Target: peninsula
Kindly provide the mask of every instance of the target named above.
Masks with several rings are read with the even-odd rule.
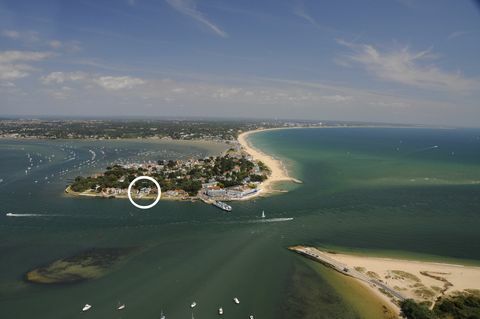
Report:
[[[443,263],[385,258],[346,254],[320,250],[314,247],[300,246],[293,246],[289,249],[329,267],[338,272],[356,279],[377,296],[398,313],[402,312],[406,318],[421,318],[408,316],[409,311],[431,313],[433,317],[420,317],[423,318],[451,318],[447,316],[453,312],[450,308],[452,301],[459,307],[468,308],[468,304],[480,303],[480,267]],[[470,310],[462,309],[463,313]]]
[[[274,192],[273,183],[280,181],[300,182],[289,176],[282,162],[252,147],[249,143],[247,137],[258,129],[239,134],[237,143],[233,143],[231,148],[221,155],[195,159],[181,160],[158,160],[158,162],[119,164],[107,167],[105,172],[86,177],[79,176],[66,188],[66,193],[81,196],[112,198],[128,198],[128,186],[137,176],[150,176],[157,180],[161,188],[163,199],[190,200],[202,200],[206,202],[219,201],[229,201],[250,199],[261,194],[266,194]],[[158,190],[149,181],[136,183],[133,187],[132,196],[137,199],[154,199],[157,195]]]

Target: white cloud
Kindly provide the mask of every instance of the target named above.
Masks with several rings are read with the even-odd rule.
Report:
[[[28,76],[35,68],[25,62],[37,62],[46,59],[53,54],[49,52],[23,51],[4,51],[0,53],[0,80],[14,80]]]
[[[447,38],[449,40],[450,40],[466,35],[471,33],[471,31],[457,31],[450,33]]]
[[[32,42],[36,42],[40,40],[38,33],[34,31],[27,31],[7,30],[3,30],[0,34],[4,37],[9,38],[15,40],[20,40],[22,41],[31,43]]]
[[[215,24],[212,22],[202,13],[197,9],[196,4],[193,0],[166,0],[167,3],[173,8],[183,14],[189,16],[207,27],[212,31],[219,36],[224,38],[228,37],[228,34]]]
[[[57,85],[62,84],[69,82],[82,82],[90,86],[93,84],[95,84],[107,90],[113,90],[130,89],[135,87],[146,83],[146,81],[142,79],[134,77],[126,76],[102,76],[89,74],[84,72],[79,71],[77,72],[53,72],[47,75],[40,78],[40,80],[43,84],[48,85],[56,84]]]
[[[478,89],[480,81],[474,79],[465,78],[460,72],[451,72],[443,70],[431,63],[436,57],[430,50],[415,52],[406,47],[399,50],[381,51],[372,45],[366,44],[354,44],[338,39],[338,43],[348,47],[354,52],[346,56],[347,60],[360,64],[369,72],[378,78],[384,80],[403,84],[420,88],[424,88],[454,92],[469,92]]]
[[[87,78],[87,74],[83,72],[53,72],[45,76],[41,77],[41,82],[44,84],[53,84],[51,83],[61,84],[68,81],[75,81],[84,80]]]
[[[130,89],[145,83],[145,81],[139,78],[132,77],[128,76],[102,76],[95,79],[94,78],[94,82],[100,86],[108,90],[113,90]]]
[[[299,1],[294,8],[294,9],[293,13],[299,17],[307,21],[311,24],[318,27],[319,26],[317,22],[307,11],[303,2],[301,1]]]
[[[79,41],[71,41],[63,42],[59,40],[52,40],[48,42],[48,45],[53,49],[58,50],[62,49],[68,52],[76,52],[81,50],[82,49]]]
[[[348,102],[352,100],[353,99],[351,96],[336,94],[334,95],[326,95],[321,97],[322,99],[333,102]]]

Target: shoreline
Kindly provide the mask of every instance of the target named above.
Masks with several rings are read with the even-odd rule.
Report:
[[[287,181],[297,183],[302,183],[301,181],[290,176],[284,164],[281,160],[277,159],[272,156],[265,153],[252,146],[248,138],[251,135],[259,132],[288,129],[290,128],[269,128],[267,129],[259,129],[243,132],[237,136],[237,140],[246,153],[248,153],[254,160],[262,162],[270,169],[271,173],[265,181],[261,183],[260,191],[249,199],[256,196],[270,194],[275,192],[279,192],[282,190],[275,189],[273,185],[277,182]]]
[[[447,296],[457,292],[463,292],[471,290],[480,290],[480,267],[456,264],[413,260],[354,255],[321,250],[314,247],[298,246],[292,246],[290,250],[321,263],[326,266],[346,276],[352,277],[363,286],[396,310],[400,311],[399,302],[402,298],[407,299],[413,299],[417,302],[427,302],[432,309],[439,297]],[[398,293],[394,297],[391,292]]]
[[[273,188],[275,183],[285,181],[297,183],[302,183],[301,181],[290,176],[283,162],[253,147],[248,140],[249,135],[264,131],[288,129],[297,128],[295,127],[291,127],[289,128],[276,128],[260,129],[243,132],[237,137],[237,141],[245,152],[253,158],[253,160],[262,162],[269,168],[271,172],[267,179],[260,184],[256,193],[240,198],[233,198],[227,201],[244,201],[251,200],[259,196],[267,196],[276,193],[285,191]],[[64,191],[64,193],[73,196],[78,196],[111,199],[128,199],[128,195],[124,194],[109,195],[101,193],[83,192],[76,192],[71,189],[69,184]],[[193,201],[198,201],[203,199],[197,196],[187,198],[162,196],[160,200]],[[155,199],[157,196],[146,196],[141,199]],[[208,143],[209,141],[202,141]]]

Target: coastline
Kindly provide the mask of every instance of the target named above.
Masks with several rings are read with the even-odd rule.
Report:
[[[426,302],[432,308],[439,297],[451,295],[452,293],[473,290],[480,290],[480,267],[424,261],[353,255],[320,250],[314,247],[294,246],[289,249],[325,265],[342,274],[353,278],[367,289],[399,312],[399,298],[386,291],[385,287],[390,288],[406,299],[413,299],[418,302]],[[348,268],[348,271],[339,271],[335,264]],[[380,283],[386,286],[381,287]]]
[[[301,181],[290,176],[283,162],[259,150],[252,146],[248,139],[249,136],[256,133],[266,131],[281,130],[286,128],[270,128],[268,129],[259,129],[250,131],[242,132],[237,138],[238,143],[241,145],[245,152],[252,156],[253,159],[262,162],[270,169],[271,173],[265,181],[261,185],[261,189],[255,196],[270,194],[275,192],[279,192],[280,190],[274,188],[274,184],[277,182],[287,181],[297,183],[302,183]]]
[[[264,131],[279,130],[296,128],[292,127],[290,128],[276,128],[260,129],[243,132],[238,136],[237,141],[245,152],[251,156],[256,161],[261,161],[269,168],[271,172],[267,179],[260,184],[256,193],[240,198],[232,198],[231,201],[244,201],[251,200],[259,196],[265,196],[284,191],[274,188],[275,183],[288,181],[286,182],[302,183],[301,181],[290,176],[283,162],[253,147],[248,140],[248,137],[252,134]],[[71,189],[70,185],[68,185],[63,193],[73,196],[77,196],[92,197],[110,199],[128,199],[127,194],[121,194],[109,195],[101,193],[85,192],[76,192]],[[162,194],[161,200],[193,201],[202,200],[198,196],[189,198],[165,196]],[[152,196],[147,195],[142,199],[155,199],[156,195]]]

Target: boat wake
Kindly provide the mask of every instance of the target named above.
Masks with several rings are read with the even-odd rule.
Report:
[[[262,219],[252,220],[246,221],[249,223],[265,223],[282,222],[291,221],[295,218],[291,217],[288,217],[290,218],[274,218]]]
[[[62,215],[48,214],[31,214],[33,213],[27,214],[29,213],[25,214],[9,213],[6,213],[5,216],[10,217],[57,217]]]

